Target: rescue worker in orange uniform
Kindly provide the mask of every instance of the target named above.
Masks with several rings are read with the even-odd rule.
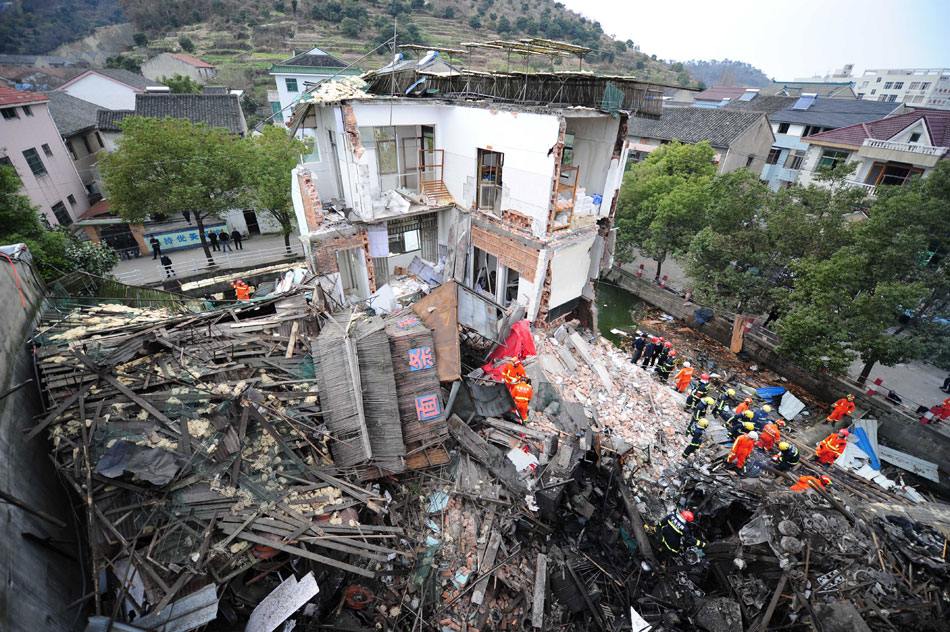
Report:
[[[761,431],[758,446],[769,452],[771,452],[776,444],[780,441],[780,432],[778,427],[775,423],[769,422],[764,425]]]
[[[826,423],[834,423],[840,421],[844,416],[852,414],[855,410],[854,395],[848,394],[845,398],[841,398],[834,403],[833,408],[831,412],[826,419]]]
[[[504,381],[509,385],[509,389],[514,385],[527,377],[526,371],[520,361],[514,360],[505,363],[502,367],[501,371]]]
[[[752,402],[752,398],[747,398],[735,407],[734,412],[736,414],[741,414],[750,409]]]
[[[832,433],[817,445],[816,450],[816,457],[820,463],[827,466],[832,464],[843,452],[847,443],[847,438],[850,434],[848,430],[842,429],[836,433]]]
[[[509,387],[510,391],[515,404],[515,408],[523,421],[527,421],[529,414],[529,405],[534,392],[529,379],[526,377],[519,382]]]
[[[242,301],[250,300],[250,295],[251,289],[249,285],[245,283],[241,278],[232,283],[232,287],[234,288],[237,300]]]
[[[689,362],[684,362],[683,367],[678,371],[674,377],[675,389],[681,393],[686,391],[690,384],[693,374],[693,368]]]
[[[798,481],[789,488],[791,490],[795,492],[804,492],[812,489],[819,490],[823,490],[827,486],[831,485],[831,479],[825,475],[818,477],[808,475],[804,475],[799,477]]]
[[[744,466],[746,461],[751,454],[759,437],[758,432],[752,431],[737,438],[726,460],[734,465],[740,472],[744,470]]]

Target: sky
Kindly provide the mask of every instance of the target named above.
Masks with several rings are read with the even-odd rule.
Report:
[[[601,23],[605,32],[622,40],[632,39],[646,54],[656,54],[658,58],[682,61],[693,59],[729,59],[747,62],[761,69],[770,77],[781,80],[825,74],[852,62],[858,75],[866,68],[923,67],[950,67],[950,0],[649,0],[559,0],[569,8]]]

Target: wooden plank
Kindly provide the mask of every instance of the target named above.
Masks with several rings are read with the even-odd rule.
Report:
[[[539,629],[543,627],[544,610],[546,591],[547,565],[547,558],[543,553],[539,553],[536,562],[536,567],[535,582],[532,603],[532,613],[531,617],[532,627]]]
[[[77,390],[69,397],[65,400],[43,419],[43,421],[27,433],[26,439],[30,440],[36,436],[63,413],[67,409],[75,404],[79,399],[87,394],[91,388],[98,380],[86,384],[81,388]]]
[[[501,533],[497,530],[493,530],[487,547],[484,555],[478,566],[479,572],[478,584],[473,591],[471,600],[473,604],[482,605],[490,576],[486,571],[491,571],[494,564],[501,541]]]
[[[288,359],[292,357],[294,352],[298,334],[300,324],[299,320],[295,320],[292,325],[291,330],[290,337],[288,343],[287,349],[284,357]]]

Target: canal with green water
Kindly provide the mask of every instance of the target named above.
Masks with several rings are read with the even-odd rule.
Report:
[[[602,336],[617,344],[624,338],[610,331],[615,329],[633,334],[638,328],[637,324],[647,313],[649,306],[631,293],[610,282],[601,280],[596,283],[596,300],[598,311],[598,327]]]

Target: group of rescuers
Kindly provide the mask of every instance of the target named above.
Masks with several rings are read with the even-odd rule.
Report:
[[[753,411],[753,400],[749,397],[739,402],[734,389],[720,386],[711,393],[710,374],[701,373],[695,386],[690,390],[694,380],[694,370],[689,361],[683,363],[673,378],[673,386],[680,393],[688,392],[685,410],[691,414],[685,431],[690,440],[681,456],[686,459],[704,443],[710,417],[722,419],[733,444],[726,461],[740,476],[744,474],[747,461],[755,449],[761,449],[770,456],[773,468],[781,472],[793,471],[800,463],[799,449],[788,441],[782,440],[780,428],[786,424],[780,418],[772,419],[772,406],[764,405]],[[644,525],[645,530],[657,537],[665,553],[675,555],[692,548],[704,548],[706,543],[691,532],[696,517],[691,510],[681,509],[673,512],[657,523]],[[654,375],[662,383],[666,383],[677,364],[677,352],[670,341],[638,331],[632,346],[632,362],[646,369],[654,367]],[[514,403],[513,411],[523,423],[527,421],[533,388],[522,363],[515,359],[507,359],[499,369]],[[829,435],[817,445],[815,457],[822,466],[829,467],[845,449],[849,432],[843,429]],[[794,491],[823,490],[832,483],[828,476],[803,475],[789,488]],[[849,395],[835,402],[826,422],[832,424],[855,412],[854,397]]]
[[[688,443],[682,454],[685,459],[698,450],[704,442],[711,416],[722,421],[733,444],[725,462],[741,476],[745,473],[746,464],[755,449],[760,449],[770,456],[772,468],[781,472],[789,472],[797,468],[801,459],[799,449],[789,441],[782,440],[781,429],[786,425],[781,418],[772,419],[772,407],[766,404],[754,410],[752,398],[745,398],[740,402],[734,389],[721,384],[713,393],[709,374],[702,372],[693,388],[694,370],[689,362],[684,362],[673,378],[673,386],[678,392],[687,393],[686,410],[690,415],[686,430]],[[645,530],[657,537],[664,553],[675,555],[692,548],[704,548],[706,543],[692,532],[695,514],[687,509],[678,509],[654,524],[645,525]],[[654,367],[654,375],[661,383],[666,383],[677,364],[677,352],[670,341],[638,331],[633,343],[632,362],[646,369]],[[827,469],[844,451],[850,431],[843,429],[829,435],[816,445],[815,459]],[[834,403],[825,423],[835,424],[855,411],[854,396],[848,395]],[[803,475],[789,488],[794,491],[824,490],[832,481],[827,475],[814,476]]]

